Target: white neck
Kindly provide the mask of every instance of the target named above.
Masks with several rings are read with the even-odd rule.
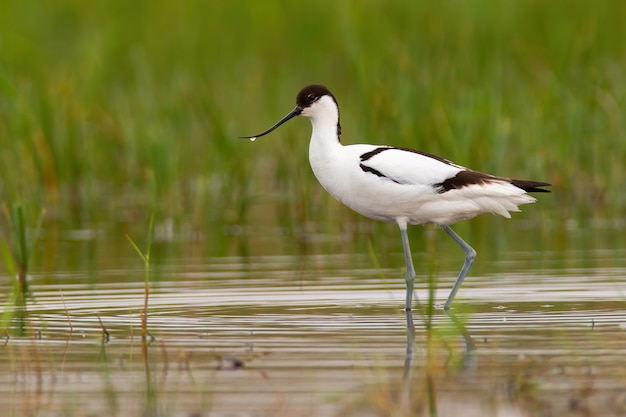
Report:
[[[337,189],[337,184],[341,185],[341,172],[336,169],[343,166],[341,159],[346,148],[340,143],[338,132],[339,112],[335,102],[330,96],[324,96],[312,106],[303,111],[303,115],[311,120],[312,128],[312,134],[309,147],[309,158],[310,164],[315,175],[322,186],[332,195],[339,199],[341,198],[341,194]]]
[[[312,106],[304,110],[302,115],[310,119],[313,130],[311,141],[319,142],[318,145],[325,146],[332,146],[340,144],[339,112],[338,108],[334,100],[329,96],[323,96]]]

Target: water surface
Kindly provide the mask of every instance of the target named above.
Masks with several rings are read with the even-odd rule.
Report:
[[[457,297],[452,318],[438,308],[446,298],[462,258],[444,252],[433,274],[422,271],[429,253],[415,254],[422,270],[416,292],[421,307],[414,310],[415,354],[407,368],[403,266],[375,265],[371,253],[360,253],[162,258],[152,271],[148,315],[149,343],[146,355],[141,348],[141,314],[145,300],[142,264],[131,256],[115,259],[119,266],[93,269],[72,269],[33,273],[24,336],[8,331],[2,344],[1,408],[10,416],[35,415],[128,415],[223,416],[308,415],[312,416],[413,415],[515,416],[520,415],[623,415],[626,411],[626,307],[625,300],[626,250],[618,249],[543,251],[540,257],[530,250],[513,250],[487,261],[469,275]],[[402,259],[398,250],[389,263]]]

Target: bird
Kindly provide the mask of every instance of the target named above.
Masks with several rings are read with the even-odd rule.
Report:
[[[464,263],[443,307],[443,311],[448,311],[476,256],[476,251],[457,234],[449,225],[487,213],[497,214],[507,218],[511,217],[510,212],[520,211],[518,206],[537,201],[527,193],[542,193],[551,191],[545,189],[550,183],[501,177],[469,169],[437,156],[409,148],[383,145],[359,144],[344,145],[341,140],[341,128],[338,102],[329,89],[322,85],[314,84],[302,88],[297,95],[295,108],[267,130],[256,135],[239,137],[254,140],[270,133],[289,120],[297,116],[304,116],[310,120],[312,127],[309,149],[309,162],[315,176],[324,189],[340,202],[360,214],[371,219],[396,224],[400,229],[406,266],[406,288],[405,311],[411,311],[413,304],[415,273],[407,230],[408,225],[438,224],[465,252]]]

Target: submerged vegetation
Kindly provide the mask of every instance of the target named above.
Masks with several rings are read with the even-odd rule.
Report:
[[[0,329],[6,329],[10,326],[16,328],[16,334],[22,336],[26,334],[25,324],[27,300],[32,296],[29,286],[29,277],[30,261],[45,215],[45,210],[41,211],[36,222],[36,227],[29,229],[34,231],[30,237],[27,227],[24,206],[16,205],[10,208],[4,203],[3,208],[4,219],[8,227],[0,233],[0,252],[8,279],[13,281],[12,288],[0,321]]]

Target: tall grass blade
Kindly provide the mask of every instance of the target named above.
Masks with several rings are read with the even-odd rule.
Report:
[[[149,343],[153,338],[149,333],[147,328],[148,312],[148,306],[150,287],[150,255],[153,237],[154,221],[154,211],[150,217],[148,233],[148,239],[146,251],[142,252],[130,236],[126,235],[127,239],[144,262],[144,277],[145,281],[144,304],[141,319],[142,341],[142,355],[144,363],[146,387],[146,406],[145,415],[153,415],[156,411],[156,388],[152,379],[150,368],[148,347]]]

